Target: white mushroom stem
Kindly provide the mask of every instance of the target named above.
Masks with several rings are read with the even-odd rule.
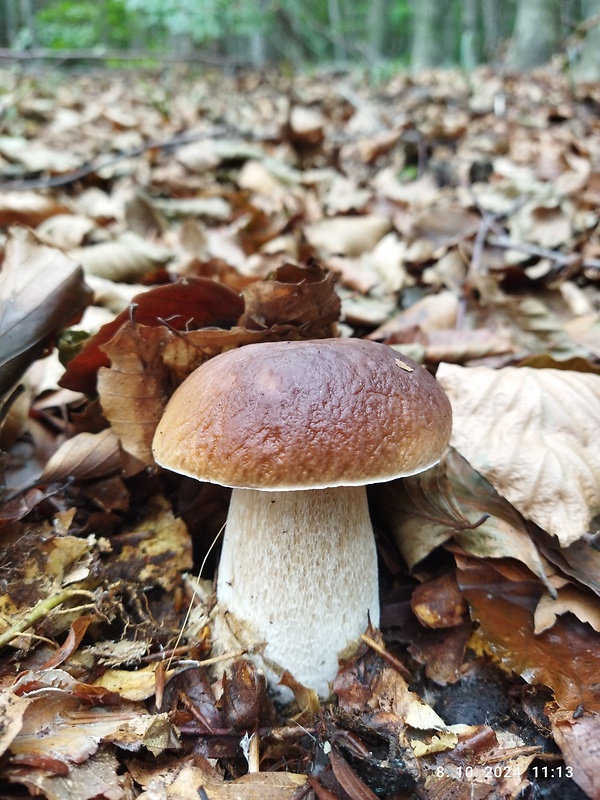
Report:
[[[320,696],[327,697],[338,668],[338,657],[366,630],[369,616],[374,626],[379,624],[378,576],[376,550],[364,486],[276,492],[233,489],[219,568],[217,594],[219,604],[255,637],[255,644],[266,642],[264,657],[290,672],[297,681],[316,690]]]

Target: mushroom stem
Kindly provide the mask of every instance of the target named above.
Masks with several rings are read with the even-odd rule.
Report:
[[[276,492],[241,489],[233,489],[219,569],[217,595],[220,605],[235,617],[257,644],[265,642],[264,657],[291,673],[296,680],[326,698],[331,692],[330,684],[338,670],[338,658],[367,628],[369,615],[374,626],[379,624],[378,574],[376,550],[364,486]]]

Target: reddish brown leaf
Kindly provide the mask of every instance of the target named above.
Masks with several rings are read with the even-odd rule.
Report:
[[[72,624],[66,639],[62,646],[53,655],[40,669],[48,669],[56,667],[68,660],[72,654],[76,651],[94,617],[87,614],[86,616],[78,617]]]
[[[542,588],[538,581],[513,574],[514,580],[502,574],[502,562],[496,568],[489,563],[457,556],[459,586],[471,609],[471,616],[480,623],[476,633],[484,648],[532,684],[549,686],[554,692],[557,701],[561,707],[572,711],[581,705],[591,711],[600,711],[600,687],[597,680],[600,669],[600,635],[590,627],[567,615],[560,617],[551,629],[538,635],[534,634],[534,613]]]
[[[70,361],[65,374],[60,382],[64,387],[90,394],[94,392],[99,368],[109,366],[109,356],[101,350],[134,315],[136,323],[151,326],[165,326],[165,321],[172,330],[190,331],[205,327],[231,327],[243,312],[245,303],[236,293],[210,279],[189,277],[167,286],[160,286],[135,296],[131,307],[120,314],[88,340],[82,351]]]
[[[308,781],[318,800],[339,800],[338,795],[328,789],[320,784],[314,777],[308,775]]]
[[[321,338],[331,336],[331,325],[338,321],[340,312],[340,300],[334,290],[335,278],[330,274],[326,274],[317,263],[313,262],[305,267],[290,264],[286,264],[276,271],[272,279],[250,284],[243,292],[246,308],[244,315],[239,324],[252,330],[287,324],[301,327],[306,338]]]
[[[354,800],[377,800],[377,796],[368,788],[344,758],[334,746],[329,755],[331,765],[336,778],[346,793]]]

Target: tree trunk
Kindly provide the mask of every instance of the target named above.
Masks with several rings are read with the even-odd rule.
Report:
[[[0,46],[5,47],[10,47],[15,39],[17,32],[17,15],[16,11],[15,0],[3,0],[0,9]]]
[[[35,14],[32,3],[32,0],[20,0],[20,9],[21,23],[27,31],[27,40],[30,46],[34,48],[38,46],[38,41]]]
[[[340,7],[339,0],[328,0],[327,4],[329,21],[331,29],[333,45],[334,60],[341,61],[346,55],[343,45],[343,38],[342,15]]]
[[[573,67],[571,72],[575,81],[595,81],[600,79],[600,0],[587,0],[584,6],[586,18],[590,23],[583,42],[583,47],[580,60]]]
[[[463,0],[462,4],[461,13],[462,31],[461,36],[460,61],[462,68],[469,71],[474,69],[479,61],[478,24],[478,5],[477,0]]]
[[[507,66],[517,70],[526,70],[545,64],[551,57],[558,43],[560,35],[560,0],[518,0],[517,13],[514,32],[507,56]]]
[[[448,11],[446,5],[438,0],[413,0],[413,16],[414,22],[411,61],[412,70],[416,71],[442,65],[444,61],[444,50],[442,34],[445,27],[444,21]]]
[[[367,22],[369,50],[374,61],[379,61],[383,56],[385,49],[386,32],[388,25],[388,15],[387,0],[372,0],[369,4]]]
[[[499,0],[483,0],[481,7],[482,20],[484,40],[484,60],[487,62],[497,62],[500,57],[500,49],[502,40],[505,34],[505,14],[502,13],[502,8]]]

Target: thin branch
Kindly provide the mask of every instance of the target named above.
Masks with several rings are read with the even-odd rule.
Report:
[[[64,50],[59,50],[44,48],[36,48],[21,50],[15,50],[8,48],[0,48],[0,60],[25,62],[41,60],[60,61],[109,61],[132,62],[143,61],[160,64],[176,64],[180,63],[201,64],[222,68],[245,69],[251,67],[250,61],[244,61],[223,57],[208,57],[204,55],[172,55],[147,51],[134,51],[106,50],[101,52],[82,49]]]
[[[570,267],[580,266],[585,269],[600,270],[600,259],[584,258],[579,254],[575,253],[571,254],[565,253],[559,250],[554,250],[529,243],[515,241],[506,236],[492,236],[487,239],[488,244],[505,249],[509,249],[535,256],[542,258],[546,258],[561,266]]]

